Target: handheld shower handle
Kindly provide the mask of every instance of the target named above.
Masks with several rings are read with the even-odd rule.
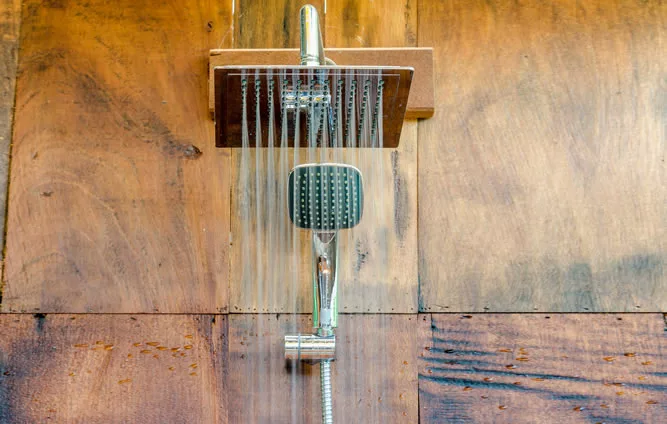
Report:
[[[318,14],[316,8],[311,5],[305,5],[300,9],[301,27],[300,25],[301,37],[300,49],[301,59],[301,65],[314,66],[325,65],[326,61],[324,53],[323,44],[320,28]]]

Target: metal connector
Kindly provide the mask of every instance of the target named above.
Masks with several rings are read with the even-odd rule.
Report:
[[[301,60],[301,65],[314,66],[325,65],[326,61],[324,51],[317,10],[313,5],[305,5],[300,9],[301,25],[301,42],[300,46]]]
[[[285,349],[285,359],[290,360],[314,362],[325,360],[332,360],[335,356],[335,335],[325,336],[321,336],[314,334],[298,334],[296,335],[286,335],[284,339]]]

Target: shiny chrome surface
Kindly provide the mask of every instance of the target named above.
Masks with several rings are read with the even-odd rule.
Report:
[[[319,22],[319,18],[317,10],[313,5],[305,5],[300,9],[301,27],[301,42],[300,47],[301,61],[301,65],[314,66],[326,64]]]
[[[286,335],[284,339],[285,349],[285,359],[292,360],[314,361],[331,360],[335,358],[335,336],[332,334],[328,336],[321,336],[314,334],[299,334],[295,335]]]

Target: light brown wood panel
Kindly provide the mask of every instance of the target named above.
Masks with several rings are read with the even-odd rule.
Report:
[[[15,93],[15,84],[16,76],[19,28],[20,24],[20,0],[1,0],[0,5],[0,32],[2,36],[0,40],[0,224],[0,245],[4,246],[4,229],[6,205],[6,192],[9,169],[9,157],[12,132],[13,112]],[[0,282],[0,303],[2,298],[2,282]]]
[[[323,38],[325,37],[324,28],[326,18],[325,13],[325,0],[233,0],[235,5],[234,24],[234,48],[300,48],[300,8],[307,4],[311,4],[317,8]]]
[[[416,178],[417,154],[416,149],[417,121],[405,121],[399,149],[385,149],[381,153],[368,151],[347,149],[337,154],[330,152],[321,157],[357,165],[365,175],[365,213],[360,225],[351,230],[338,233],[341,239],[339,269],[339,310],[343,312],[363,312],[406,313],[417,311],[417,255]],[[242,169],[241,150],[233,149],[232,154],[232,250],[230,286],[230,310],[234,312],[310,312],[312,308],[310,234],[302,231],[298,233],[298,245],[296,258],[269,245],[270,241],[263,230],[287,220],[287,212],[278,208],[275,217],[266,209],[271,197],[267,193],[266,174],[262,168],[257,174],[257,164],[266,169],[271,162],[277,171],[281,168],[277,150],[273,161],[269,161],[267,149],[261,149],[259,159],[254,148],[249,154],[247,170]],[[262,47],[275,41],[254,39],[254,45],[237,44],[237,47]],[[328,22],[344,19],[342,15],[335,14],[327,16]],[[403,39],[388,40],[389,45],[402,47]],[[373,25],[380,26],[381,16],[372,16]],[[304,150],[299,156],[301,163],[309,159]],[[243,13],[246,25],[251,25],[250,14]],[[276,176],[286,181],[288,169]],[[267,16],[256,19],[266,25]],[[259,210],[252,197],[260,199]],[[293,150],[289,150],[288,158],[293,158]],[[250,193],[250,198],[246,200],[243,193]],[[255,195],[259,178],[259,195]],[[277,14],[273,25],[279,25]],[[404,23],[412,26],[413,19]],[[272,188],[269,192],[279,193]],[[320,151],[314,159],[320,158]]]
[[[658,423],[667,421],[667,379],[665,354],[667,344],[662,314],[524,314],[482,315],[426,314],[420,316],[420,343],[419,386],[420,423],[460,422],[471,423],[510,422],[515,423]]]
[[[398,149],[384,149],[377,158],[378,152],[361,150],[358,154],[358,162],[376,164],[371,177],[382,190],[374,189],[365,202],[366,210],[370,212],[355,235],[354,246],[357,258],[349,279],[351,283],[342,286],[340,309],[345,311],[402,312],[417,312],[418,270],[417,219],[417,121],[405,121]],[[417,20],[415,0],[383,0],[372,2],[329,2],[327,6],[326,39],[329,47],[416,47]],[[374,291],[369,290],[366,286],[376,286]]]
[[[418,316],[414,315],[375,315],[341,315],[337,332],[336,360],[332,363],[332,381],[334,416],[335,422],[358,423],[414,423],[418,421],[417,408],[417,374],[416,369]],[[310,318],[304,315],[264,315],[232,314],[229,318],[229,423],[284,422],[319,422],[321,418],[319,366],[284,362],[283,337],[287,333],[312,331]]]
[[[0,347],[0,422],[7,423],[164,423],[168,422],[227,423],[227,392],[225,384],[227,369],[226,316],[199,315],[57,315],[1,314]]]
[[[416,0],[346,1],[337,0],[327,2],[326,38],[328,47],[360,47],[365,48],[417,46],[417,33],[418,13]]]
[[[434,118],[419,123],[419,187],[420,307],[426,311],[662,311],[667,309],[667,140],[665,121],[667,102],[667,52],[665,25],[667,3],[656,1],[635,2],[623,0],[578,2],[567,0],[514,2],[482,1],[419,2],[419,45],[434,47],[436,112]]]
[[[207,111],[207,67],[209,50],[222,44],[231,20],[231,4],[191,1],[159,4],[125,1],[113,3],[77,0],[61,2],[24,1],[8,225],[4,311],[35,310],[65,312],[212,312],[227,311],[229,210],[229,152],[214,147],[213,126]]]
[[[298,152],[297,163],[322,162],[346,163],[356,166],[364,176],[364,215],[359,225],[352,229],[339,231],[338,302],[340,312],[366,312],[405,313],[417,311],[416,248],[416,197],[414,190],[417,164],[409,159],[416,157],[417,121],[405,121],[399,149],[386,149],[388,153],[375,156],[362,149],[347,149],[309,154],[305,148]],[[312,232],[294,229],[288,215],[286,203],[281,205],[280,194],[287,191],[288,174],[295,164],[294,149],[286,149],[281,159],[279,149],[248,149],[246,153],[239,149],[232,149],[232,164],[231,228],[232,236],[230,290],[230,311],[238,312],[311,312],[313,307],[312,292]],[[273,164],[274,178],[267,179],[268,164]]]

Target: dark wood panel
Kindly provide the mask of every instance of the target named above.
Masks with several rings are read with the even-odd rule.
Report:
[[[418,421],[416,367],[418,319],[416,315],[341,315],[337,332],[337,344],[336,359],[332,366],[332,377],[334,416],[335,422],[356,423],[414,423]],[[246,315],[234,314],[229,316],[229,421],[233,423],[298,422],[317,422],[321,421],[319,365],[287,364],[284,359],[283,338],[286,333],[312,332],[310,317],[303,315]]]
[[[213,126],[207,112],[207,66],[209,49],[222,45],[231,21],[231,3],[188,1],[160,5],[130,1],[114,2],[72,0],[61,2],[24,1],[7,237],[6,285],[2,308],[6,311],[35,310],[65,312],[212,312],[227,311],[229,210],[229,152],[214,147]]]
[[[227,391],[225,386],[227,367],[226,317],[206,315],[55,315],[1,314],[0,319],[0,390],[0,423],[37,423],[52,422],[65,423],[227,423]]]
[[[667,56],[665,50],[667,3],[659,1],[530,1],[515,3],[482,0],[469,2],[419,2],[419,46],[434,46],[436,115],[419,123],[419,226],[421,306],[424,311],[664,311],[667,307],[667,151],[665,119],[667,110]]]
[[[420,423],[460,422],[467,423],[510,422],[517,423],[658,423],[667,421],[667,380],[665,354],[667,347],[662,314],[634,314],[602,315],[487,314],[481,315],[428,314],[420,316],[420,362],[419,367]]]
[[[20,0],[1,0],[0,5],[0,32],[2,36],[0,40],[0,231],[0,245],[4,246],[4,231],[6,204],[6,192],[9,169],[9,157],[12,133],[13,112],[15,93],[15,84],[16,76],[19,28],[20,22]],[[2,298],[2,284],[0,280],[0,303]]]

